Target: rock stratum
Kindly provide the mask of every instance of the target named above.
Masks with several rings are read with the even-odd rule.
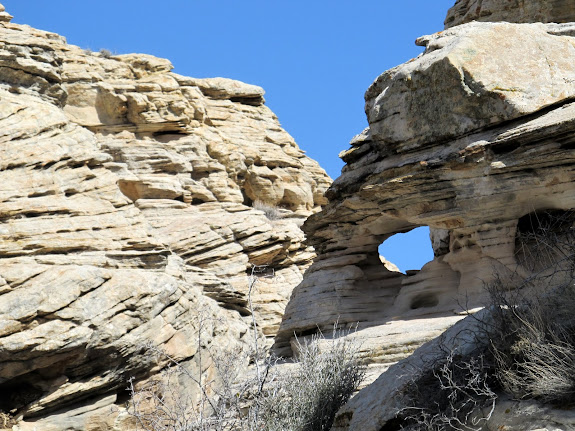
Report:
[[[406,377],[423,367],[421,357],[432,351],[428,344],[408,358],[416,348],[433,339],[455,323],[451,335],[462,330],[456,322],[485,305],[485,286],[498,277],[529,277],[533,270],[523,258],[533,252],[517,240],[535,229],[544,212],[567,212],[575,208],[575,23],[575,15],[569,2],[458,1],[448,14],[446,31],[419,38],[416,43],[425,49],[420,56],[381,74],[365,93],[365,106],[369,127],[351,141],[350,148],[339,156],[347,163],[326,194],[330,202],[319,212],[309,217],[303,227],[318,255],[293,293],[276,339],[276,348],[287,355],[293,349],[294,333],[301,336],[329,328],[335,321],[358,328],[352,336],[362,340],[368,364],[394,365],[348,403],[337,415],[334,430],[380,431],[400,429],[394,418],[401,407],[399,395]],[[420,226],[430,226],[434,259],[419,270],[405,274],[388,269],[379,259],[378,246],[394,234],[406,232]],[[511,430],[544,429],[541,424],[556,424],[560,430],[575,426],[570,414],[552,419],[554,413],[517,403],[509,417],[500,409],[483,429]],[[498,21],[504,18],[504,10],[517,22],[464,22],[476,18]],[[529,411],[531,425],[520,418]]]
[[[141,54],[119,55],[91,52],[68,44],[62,36],[9,22],[12,18],[1,6],[0,23],[0,404],[4,428],[23,430],[82,430],[129,429],[130,419],[125,412],[127,378],[145,378],[158,372],[166,363],[156,363],[148,349],[160,348],[191,369],[208,372],[198,360],[198,349],[243,344],[251,321],[248,303],[248,276],[254,265],[266,265],[275,272],[266,274],[253,293],[254,312],[264,335],[272,337],[278,329],[288,297],[315,255],[313,248],[305,244],[301,223],[325,202],[324,192],[331,181],[317,163],[305,156],[264,103],[262,88],[223,78],[195,79],[173,73],[170,61]],[[202,346],[195,342],[203,324]]]
[[[510,0],[506,1],[500,0],[457,0],[452,8],[449,9],[445,22],[445,28],[451,27],[472,21],[487,21],[491,22],[500,21],[519,23],[531,23],[535,22],[550,23],[563,23],[572,22],[575,15],[575,4],[569,0]]]

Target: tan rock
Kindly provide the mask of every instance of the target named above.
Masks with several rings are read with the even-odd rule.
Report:
[[[517,23],[529,23],[534,22],[553,23],[565,23],[575,21],[575,6],[570,0],[550,0],[546,1],[532,0],[513,0],[509,1],[499,0],[457,0],[454,6],[449,9],[445,22],[445,29],[468,22],[473,21],[489,21],[493,22],[502,21]]]
[[[380,255],[379,257],[385,268],[390,271],[395,272],[400,272],[399,268],[393,263],[389,261],[383,256]]]
[[[426,47],[424,54],[409,62],[383,73],[370,87],[366,93],[366,108],[372,139],[382,145],[382,153],[412,149],[441,140],[451,139],[469,132],[526,115],[573,97],[574,69],[570,66],[575,58],[575,50],[572,37],[550,34],[551,29],[539,24],[527,25],[472,23],[418,39],[417,43]]]
[[[337,413],[332,430],[336,431],[351,430],[379,431],[391,420],[395,418],[399,411],[406,406],[405,395],[405,389],[410,382],[415,381],[428,369],[429,365],[445,358],[445,350],[457,352],[462,355],[471,352],[478,335],[478,317],[480,320],[485,313],[483,310],[479,315],[469,317],[454,325],[440,336],[418,348],[408,357],[393,365],[373,383],[361,391],[353,398]]]
[[[216,99],[226,99],[238,101],[249,104],[262,105],[264,101],[263,97],[265,93],[261,87],[225,78],[198,79],[174,75],[178,81],[183,86],[187,86],[198,87],[204,95]]]
[[[516,241],[529,227],[529,215],[550,209],[567,211],[575,207],[575,171],[571,166],[575,156],[570,137],[575,129],[575,109],[566,86],[575,68],[561,59],[571,51],[575,39],[569,35],[572,24],[513,24],[469,23],[427,38],[427,50],[422,56],[383,74],[369,89],[366,98],[370,127],[352,140],[350,148],[340,155],[347,164],[326,194],[330,203],[320,212],[309,217],[303,227],[318,255],[290,299],[274,345],[283,354],[290,355],[294,336],[330,328],[336,320],[342,325],[358,325],[366,348],[380,353],[376,362],[388,365],[409,355],[414,348],[449,327],[468,310],[474,310],[484,305],[485,285],[498,276],[529,275],[531,271],[516,254],[522,245]],[[378,248],[388,237],[421,226],[430,226],[435,258],[419,271],[404,274],[389,270],[380,259]],[[530,37],[549,47],[540,52],[524,38]],[[547,89],[545,97],[522,86],[526,84]],[[366,428],[363,424],[348,429],[380,429],[383,422]],[[514,73],[496,70],[495,60]],[[507,89],[513,87],[523,89],[507,97]],[[531,51],[527,61],[519,52]],[[543,99],[547,97],[555,98],[549,105]]]
[[[315,255],[300,228],[306,215],[319,211],[330,179],[317,163],[306,157],[264,104],[262,88],[222,78],[197,80],[173,74],[170,61],[140,54],[111,56],[70,46],[58,35],[4,22],[0,29],[0,239],[0,392],[15,394],[0,407],[19,420],[18,429],[68,430],[129,429],[132,425],[123,406],[127,378],[147,379],[167,365],[142,349],[142,344],[163,349],[195,373],[213,373],[212,367],[198,363],[198,349],[244,346],[251,323],[248,295],[252,265],[267,265],[267,271],[253,287],[252,297],[259,330],[269,338],[274,337],[292,290]],[[281,218],[273,220],[251,205],[256,201],[280,207]],[[198,397],[198,386],[189,381],[181,388],[192,397]],[[199,321],[211,322],[203,331]],[[266,186],[279,191],[271,196]],[[201,331],[202,345],[196,343]]]
[[[5,7],[1,4],[0,5],[0,23],[9,23],[13,17],[13,16],[9,14],[5,11]]]

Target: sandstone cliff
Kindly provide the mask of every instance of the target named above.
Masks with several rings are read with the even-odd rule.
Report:
[[[368,363],[390,365],[407,356],[423,343],[433,339],[465,315],[484,305],[485,285],[497,277],[531,274],[520,258],[522,251],[516,238],[529,231],[541,210],[566,211],[575,208],[575,91],[575,24],[526,24],[470,22],[418,40],[425,53],[380,75],[365,93],[366,111],[369,127],[351,141],[351,148],[340,155],[347,164],[326,194],[329,202],[320,213],[312,215],[302,227],[319,254],[292,296],[275,342],[278,350],[289,354],[294,333],[304,335],[334,323],[359,325],[355,337],[363,339]],[[422,365],[407,359],[357,395],[337,417],[337,429],[369,430],[400,429],[391,422],[397,375]],[[420,270],[406,275],[388,269],[379,261],[378,246],[391,236],[420,226],[430,226],[435,258]],[[519,2],[522,8],[538,3],[539,13],[521,9],[525,15],[516,21],[537,21],[542,12],[548,21],[572,21],[575,17],[568,3],[558,2]],[[469,2],[459,1],[449,14],[448,27],[473,18],[479,10]],[[513,2],[489,2],[492,20],[502,19],[498,11],[507,10]],[[493,423],[491,430],[503,424]]]
[[[248,330],[247,277],[253,265],[267,265],[275,277],[262,280],[253,294],[255,313],[264,335],[275,335],[288,297],[315,255],[312,247],[305,245],[300,226],[308,214],[318,211],[330,179],[316,162],[305,156],[264,103],[262,88],[223,78],[195,79],[175,74],[169,61],[142,54],[112,56],[105,53],[93,53],[68,44],[58,35],[10,23],[11,16],[1,6],[0,27],[0,410],[19,423],[19,429],[110,429],[123,426],[126,378],[146,376],[161,369],[141,347],[145,342],[160,347],[192,368],[198,367],[196,356],[199,313],[213,326],[202,346],[241,344]]]

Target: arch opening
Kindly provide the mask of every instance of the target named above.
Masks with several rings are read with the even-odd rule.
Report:
[[[378,248],[379,253],[381,257],[395,265],[403,274],[408,274],[412,271],[417,271],[434,258],[434,253],[430,237],[430,231],[428,226],[422,226],[411,230],[405,233],[398,233],[393,235],[383,242]]]

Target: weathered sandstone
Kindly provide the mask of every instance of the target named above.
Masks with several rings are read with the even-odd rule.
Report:
[[[575,144],[575,106],[572,89],[575,78],[575,41],[572,24],[468,23],[418,40],[426,49],[422,55],[379,76],[366,93],[366,111],[370,127],[351,141],[351,148],[340,155],[347,164],[328,191],[329,204],[308,219],[303,227],[318,255],[299,286],[294,290],[276,340],[278,350],[288,354],[294,334],[305,334],[330,327],[336,320],[343,325],[359,325],[355,336],[364,340],[365,350],[377,353],[365,355],[368,362],[390,365],[412,353],[417,346],[432,339],[465,315],[484,305],[485,285],[497,276],[528,275],[529,271],[516,256],[516,237],[536,219],[528,216],[542,210],[568,210],[575,207]],[[392,235],[420,226],[429,226],[435,257],[418,272],[400,273],[387,269],[379,259],[378,246]],[[386,423],[366,405],[369,392],[382,390],[377,382],[361,393],[340,415],[342,429],[377,431]],[[386,400],[375,397],[371,402],[381,410]]]
[[[482,329],[481,321],[488,319],[488,310],[483,310],[474,316],[470,316],[454,325],[438,337],[419,348],[410,356],[393,365],[372,384],[363,390],[338,412],[332,431],[357,430],[380,430],[384,429],[399,430],[399,425],[392,425],[391,421],[408,405],[409,385],[418,380],[436,364],[445,360],[446,352],[453,352],[458,355],[471,355],[481,337]],[[515,400],[501,394],[496,401],[495,408],[488,420],[479,422],[473,429],[485,431],[529,431],[552,430],[572,430],[575,426],[575,411],[542,404],[534,400]],[[477,413],[484,418],[489,410],[489,406],[482,412]]]
[[[286,346],[294,331],[301,333],[330,325],[337,319],[342,323],[360,322],[360,326],[395,325],[397,320],[410,320],[447,315],[477,306],[483,291],[482,284],[490,281],[494,271],[516,271],[515,240],[518,219],[532,212],[544,209],[568,209],[574,206],[575,192],[572,187],[574,154],[570,140],[575,109],[571,103],[575,53],[570,25],[469,23],[419,40],[426,45],[426,52],[418,58],[382,74],[366,92],[366,109],[371,127],[352,140],[350,149],[340,154],[347,165],[327,193],[330,201],[325,210],[307,219],[304,228],[319,255],[291,298],[277,340],[278,347]],[[377,247],[390,236],[423,225],[431,226],[435,258],[418,273],[407,275],[387,270],[380,262]],[[532,43],[549,48],[540,50],[533,46],[532,57],[525,59],[524,52],[531,49]],[[507,66],[499,71],[497,62]]]
[[[252,296],[260,330],[269,337],[276,333],[289,295],[316,253],[303,242],[302,221],[324,203],[323,193],[331,181],[322,169],[299,149],[264,103],[262,88],[223,78],[196,79],[174,74],[170,61],[140,54],[111,56],[68,45],[62,36],[10,23],[4,11],[0,17],[0,397],[0,410],[20,421],[18,430],[109,429],[127,424],[123,405],[128,377],[144,378],[162,369],[142,347],[146,342],[163,349],[193,369],[197,366],[199,319],[211,322],[200,347],[242,345],[249,329],[248,275],[254,265],[267,265],[267,275],[257,284]],[[281,214],[273,221],[264,211],[253,207],[257,201]]]
[[[476,0],[457,0],[454,5],[448,12],[445,22],[445,28],[451,27],[472,21],[489,21],[493,22],[500,21],[519,23],[541,22],[546,23],[565,23],[575,21],[575,4],[569,0]]]

